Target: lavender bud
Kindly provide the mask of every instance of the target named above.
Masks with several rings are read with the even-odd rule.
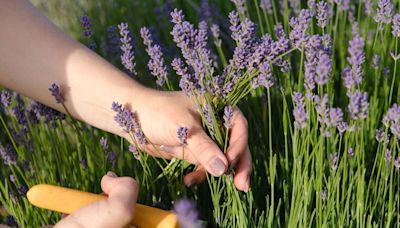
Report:
[[[382,23],[383,24],[389,24],[391,21],[393,8],[393,4],[391,0],[378,0],[378,7],[376,16],[374,18],[375,22],[376,22],[380,25],[379,30],[383,29]]]
[[[329,116],[330,114],[330,120],[329,125],[334,127],[338,127],[341,122],[342,124],[343,120],[343,113],[341,109],[339,108],[331,108],[330,111]]]
[[[316,72],[315,81],[318,85],[325,85],[329,80],[329,74],[330,76],[332,62],[329,56],[325,53],[321,51],[320,51],[318,59],[318,63],[316,68]]]
[[[233,110],[234,109],[230,106],[225,106],[224,111],[224,115],[223,117],[224,121],[224,125],[226,129],[230,129],[232,126]]]
[[[141,130],[137,124],[137,128],[136,126],[135,131],[134,133],[135,137],[139,144],[143,144],[141,145],[147,144],[147,140],[143,131],[142,132],[142,128]]]
[[[308,119],[309,119],[309,115],[306,109],[306,108],[303,95],[302,94],[298,92],[294,92],[293,96],[293,100],[295,105],[295,107],[293,111],[293,115],[295,119],[295,126],[299,129],[303,129],[307,127]]]
[[[105,152],[108,150],[108,146],[109,147],[107,138],[103,137],[101,137],[100,142],[100,144],[104,152]]]
[[[118,26],[119,32],[121,37],[120,40],[121,44],[120,48],[122,52],[121,57],[121,61],[126,70],[132,75],[136,75],[135,67],[136,65],[134,62],[134,55],[133,48],[131,42],[132,42],[131,33],[128,29],[128,24],[126,23],[120,23]]]
[[[392,161],[392,156],[393,158],[392,153],[392,151],[390,149],[386,149],[385,155],[385,159],[386,163],[388,163]]]
[[[117,153],[113,152],[109,152],[107,158],[108,161],[111,165],[112,169],[114,169],[116,161],[117,161]]]
[[[400,37],[400,14],[396,14],[393,16],[392,25],[392,32],[393,36],[397,38]]]
[[[400,167],[400,156],[399,156],[395,159],[394,164],[396,171],[399,171]]]
[[[181,145],[185,145],[186,143],[187,138],[188,134],[188,128],[186,127],[179,127],[177,131],[177,134],[179,141]]]
[[[321,1],[316,4],[317,10],[317,17],[316,15],[317,21],[317,25],[323,29],[324,28],[325,28],[328,23],[329,13],[329,7],[327,3],[323,1]]]
[[[195,203],[193,201],[186,199],[181,199],[177,201],[176,201],[174,205],[174,210],[177,214],[178,220],[181,226],[184,227],[199,228],[200,226],[198,220],[198,214]]]
[[[373,1],[371,0],[365,0],[364,5],[364,13],[368,16],[372,15],[373,13]]]
[[[386,127],[390,127],[391,133],[398,139],[400,139],[400,106],[396,104],[392,104],[394,105],[389,109],[384,117],[382,122]]]
[[[60,89],[58,85],[54,83],[53,83],[49,89],[49,90],[51,93],[51,94],[55,99],[57,103],[64,103],[65,100],[64,99]]]
[[[1,90],[0,98],[1,102],[4,107],[4,108],[8,108],[10,106],[11,102],[11,95],[9,91],[7,90],[3,90],[2,92]]]
[[[349,129],[349,127],[347,123],[342,121],[341,123],[340,121],[337,127],[338,130],[340,134],[342,134]]]
[[[321,197],[323,201],[326,201],[328,198],[328,192],[326,188],[325,188],[323,189],[322,189],[321,193]]]
[[[271,15],[273,12],[272,0],[261,0],[260,3],[260,7],[261,9],[266,11],[267,13],[267,14]]]
[[[334,153],[330,155],[330,160],[331,168],[335,171],[337,170],[339,161],[339,157],[337,152]]]
[[[376,140],[380,143],[382,143],[387,144],[389,141],[389,136],[385,133],[384,129],[381,128],[381,129],[376,130],[375,137]]]
[[[348,108],[351,118],[355,120],[359,119],[362,120],[367,118],[368,114],[369,105],[368,98],[368,93],[366,92],[356,91],[355,93],[351,95],[350,100],[350,104],[349,102]]]
[[[350,158],[354,157],[355,153],[354,149],[350,147],[348,150],[348,155]]]
[[[140,158],[139,153],[135,145],[134,144],[130,144],[129,149],[130,153],[131,151],[132,153],[133,154],[135,159],[139,160]]]
[[[139,124],[136,115],[132,112],[126,108],[122,108],[122,107],[123,106],[116,102],[113,102],[112,106],[112,110],[116,113],[114,117],[114,119],[124,131],[128,133],[133,131],[134,129],[139,127]]]
[[[380,56],[376,54],[374,54],[373,57],[372,61],[372,65],[373,69],[378,70],[380,68],[381,62]]]
[[[92,25],[89,17],[85,15],[80,18],[81,24],[83,28],[84,29],[83,34],[86,38],[91,38],[93,34],[92,29]]]
[[[0,157],[3,159],[3,163],[6,165],[16,165],[18,158],[18,156],[13,147],[9,144],[8,144],[4,147],[3,148],[0,144]]]

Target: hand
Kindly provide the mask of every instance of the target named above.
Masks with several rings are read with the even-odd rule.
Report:
[[[132,109],[137,111],[140,123],[145,135],[154,145],[148,143],[142,149],[154,156],[159,156],[169,159],[173,157],[180,159],[184,159],[193,164],[199,164],[198,170],[189,174],[185,178],[185,182],[188,187],[205,179],[205,174],[204,169],[211,174],[215,176],[221,176],[227,171],[228,167],[235,167],[236,169],[234,180],[236,187],[240,190],[247,191],[249,187],[249,176],[251,172],[251,156],[248,144],[248,129],[247,121],[239,109],[235,109],[232,122],[233,124],[230,134],[230,142],[225,156],[217,145],[211,140],[202,127],[201,118],[192,99],[188,97],[181,92],[169,92],[151,91],[148,95],[148,99],[143,100],[144,104]],[[188,132],[187,145],[181,146],[177,134],[178,127],[188,127]]]
[[[127,177],[117,177],[115,173],[109,172],[101,179],[101,187],[104,193],[109,196],[107,201],[99,201],[82,208],[70,215],[69,215],[56,224],[55,227],[63,228],[68,227],[83,227],[81,228],[90,227],[126,227],[131,222],[135,208],[134,207],[137,199],[138,191],[138,187],[136,182],[133,178]]]

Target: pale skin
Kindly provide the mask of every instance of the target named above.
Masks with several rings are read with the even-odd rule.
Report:
[[[60,85],[65,101],[65,105],[72,116],[91,125],[125,138],[131,142],[130,138],[113,120],[114,113],[111,109],[111,104],[115,101],[129,106],[137,113],[142,128],[146,136],[155,146],[146,145],[141,148],[152,155],[169,159],[173,157],[186,160],[197,165],[197,170],[186,175],[184,180],[186,185],[190,186],[203,181],[207,172],[215,176],[221,176],[232,166],[235,170],[234,183],[239,190],[247,191],[249,187],[249,178],[251,171],[251,157],[248,144],[247,121],[239,109],[235,109],[233,120],[233,126],[230,132],[230,144],[226,153],[222,153],[218,147],[208,136],[202,128],[201,119],[192,100],[181,92],[163,92],[144,87],[113,66],[105,60],[60,30],[32,6],[30,2],[25,0],[0,0],[0,84],[62,112],[65,112],[64,108],[53,99],[48,89],[53,82]],[[187,127],[189,131],[184,157],[182,157],[182,147],[177,136],[177,129],[182,126]],[[96,215],[101,208],[92,206],[90,209],[76,215],[83,218]],[[137,188],[135,184],[124,187],[132,187],[132,199],[136,200]],[[110,210],[127,210],[130,208],[118,207]]]

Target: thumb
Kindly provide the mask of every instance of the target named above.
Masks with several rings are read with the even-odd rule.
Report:
[[[215,176],[219,176],[223,175],[226,171],[228,166],[228,162],[226,158],[215,142],[211,140],[205,132],[201,128],[191,134],[187,141],[187,146],[188,150],[192,152],[192,154],[197,161],[211,174]]]

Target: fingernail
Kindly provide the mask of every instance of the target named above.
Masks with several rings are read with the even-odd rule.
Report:
[[[211,162],[210,164],[210,168],[213,175],[216,176],[220,176],[225,173],[226,167],[226,166],[222,160],[218,158],[214,158]]]
[[[160,150],[168,153],[173,153],[173,148],[169,146],[161,145],[160,146]]]
[[[108,176],[112,178],[114,178],[118,177],[114,172],[110,171],[108,171],[107,173],[107,177]]]

